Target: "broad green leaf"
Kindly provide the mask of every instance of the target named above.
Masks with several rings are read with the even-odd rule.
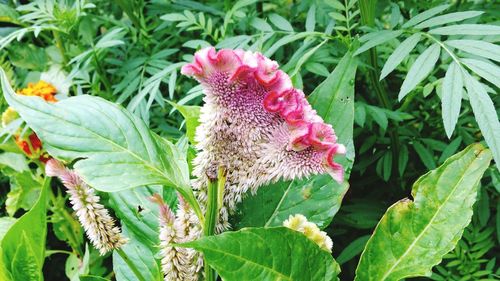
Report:
[[[3,259],[6,267],[11,273],[15,280],[23,280],[21,279],[15,279],[15,277],[22,272],[17,272],[16,257],[17,255],[17,262],[22,263],[26,261],[24,258],[29,259],[29,263],[35,266],[28,269],[34,269],[41,274],[41,272],[45,257],[45,244],[47,229],[46,220],[46,210],[47,200],[46,196],[47,190],[50,186],[50,179],[47,178],[43,186],[38,200],[31,210],[26,213],[13,224],[2,239],[1,244]]]
[[[478,16],[484,13],[485,12],[479,11],[468,11],[464,12],[458,12],[446,14],[432,18],[429,19],[415,26],[415,28],[420,29],[431,27],[438,25],[442,25],[453,22],[461,21],[470,18]]]
[[[151,203],[148,198],[155,194],[155,193],[162,194],[162,188],[158,186],[152,186],[148,187],[139,187],[108,194],[110,198],[109,203],[110,207],[115,211],[117,217],[121,220],[121,224],[127,226],[128,231],[139,237],[140,242],[147,246],[152,250],[156,248],[159,242],[158,233],[159,226],[158,223],[158,210],[157,206]],[[167,189],[166,192],[175,194],[175,192],[171,189]],[[172,200],[167,200],[167,203],[172,206]]]
[[[28,162],[23,154],[10,152],[5,152],[0,154],[0,165],[6,166],[11,168],[17,172],[29,171]]]
[[[272,13],[272,14],[269,15],[269,19],[275,26],[281,30],[285,31],[292,32],[294,31],[292,25],[283,17],[277,14]]]
[[[226,232],[220,235],[205,237],[195,241],[184,244],[182,246],[193,248],[203,253],[208,264],[214,268],[223,280],[279,280],[310,281],[337,280],[340,269],[329,253],[323,250],[301,233],[284,227],[275,228],[248,228],[234,232]]]
[[[180,112],[185,119],[186,127],[186,134],[191,144],[196,144],[195,138],[195,134],[197,126],[199,125],[200,107],[198,106],[193,106],[181,105],[171,102],[169,102],[172,106]]]
[[[483,85],[467,73],[464,72],[465,77],[464,81],[475,118],[486,142],[492,151],[497,168],[500,170],[500,122],[493,103],[486,91]]]
[[[122,226],[123,235],[129,238],[129,242],[120,248],[125,253],[128,258],[129,262],[133,263],[134,265],[139,271],[145,281],[159,281],[164,280],[158,263],[154,256],[156,253],[151,250],[148,246],[141,242],[140,236],[135,235],[129,231],[126,225]],[[140,281],[116,250],[112,254],[113,260],[113,271],[115,272],[117,281]]]
[[[329,175],[322,175],[299,181],[282,181],[259,188],[256,195],[247,197],[243,201],[238,207],[238,213],[235,225],[236,229],[240,229],[244,227],[279,226],[291,215],[299,213],[307,217],[309,221],[313,222],[321,228],[325,228],[330,222],[339,209],[344,195],[349,187],[347,183],[340,185],[333,180]]]
[[[469,40],[463,39],[461,40],[451,40],[445,41],[445,44],[458,49],[469,53],[475,55],[480,56],[500,62],[500,46],[488,42],[477,40]]]
[[[37,97],[16,95],[6,80],[5,74],[1,70],[2,88],[7,102],[18,111],[22,118],[37,134],[43,142],[45,147],[52,156],[69,160],[80,159],[74,166],[75,170],[92,186],[98,190],[110,192],[141,186],[158,184],[175,187],[191,205],[196,202],[189,184],[189,175],[187,162],[174,145],[151,132],[142,120],[119,106],[101,98],[85,95],[73,97],[54,103],[48,103]]]
[[[38,262],[35,251],[32,247],[31,241],[27,236],[26,232],[23,231],[21,234],[21,238],[17,245],[17,249],[13,258],[11,266],[11,270],[12,276],[14,280],[33,281],[39,281],[43,280],[41,266]]]
[[[418,14],[405,23],[402,27],[405,28],[411,27],[440,13],[447,9],[450,5],[446,4],[447,5],[443,5],[435,7],[423,12]]]
[[[421,36],[419,33],[415,33],[400,44],[389,57],[386,62],[381,72],[380,81],[384,78],[395,69],[414,48],[420,40]]]
[[[427,32],[431,34],[442,35],[500,35],[500,26],[483,24],[458,24],[456,25],[448,26],[432,29]]]
[[[500,79],[498,79],[500,76],[500,67],[492,63],[485,61],[469,58],[465,58],[460,61],[464,64],[474,72],[491,83],[500,88]]]
[[[397,31],[390,31],[386,32],[383,36],[376,36],[365,43],[358,49],[356,51],[353,55],[355,56],[368,50],[369,49],[386,42],[397,37],[403,33],[402,29]]]
[[[457,154],[451,157],[441,166],[429,172],[417,180],[413,186],[412,193],[413,201],[406,199],[401,200],[389,208],[380,221],[368,242],[362,255],[356,273],[356,280],[398,280],[410,277],[423,276],[430,276],[432,267],[440,262],[443,256],[454,248],[461,236],[465,227],[469,224],[473,212],[472,208],[477,196],[477,187],[484,172],[488,167],[491,159],[491,152],[479,144],[473,144]]]
[[[344,167],[347,179],[354,161],[353,127],[354,123],[354,83],[358,60],[353,56],[351,52],[347,52],[329,76],[309,95],[308,100],[312,106],[323,119],[328,123],[332,125],[338,138],[338,142],[345,145],[347,149],[346,157],[338,160]]]
[[[20,21],[18,19],[19,15],[17,11],[6,4],[0,3],[0,22],[4,22],[18,24],[19,22]]]
[[[255,17],[251,20],[250,24],[256,29],[262,32],[273,32],[273,28],[264,20],[260,18],[256,17]]]
[[[370,237],[369,235],[365,235],[358,238],[354,240],[348,245],[344,248],[337,258],[337,262],[341,265],[346,262],[350,260],[362,252],[367,242]]]
[[[399,101],[400,101],[419,84],[422,80],[426,78],[433,69],[439,57],[440,51],[440,46],[436,43],[426,49],[416,60],[411,67],[401,87],[398,97]]]
[[[459,116],[461,104],[463,88],[462,70],[460,66],[456,62],[452,62],[449,66],[443,81],[442,88],[442,97],[441,101],[442,109],[442,116],[446,133],[449,139],[451,138],[453,132]]]

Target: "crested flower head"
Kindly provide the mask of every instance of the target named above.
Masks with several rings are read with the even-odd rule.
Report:
[[[198,177],[193,184],[201,201],[206,197],[207,172],[217,170],[217,166],[223,165],[227,171],[224,201],[220,216],[223,224],[218,230],[228,228],[228,213],[234,210],[236,205],[242,198],[247,190],[255,191],[258,187],[281,179],[290,180],[317,174],[328,173],[340,183],[343,179],[343,167],[334,161],[334,155],[345,153],[345,147],[337,142],[337,138],[331,125],[325,123],[308,102],[303,92],[293,87],[289,76],[278,68],[278,64],[259,53],[247,51],[223,49],[217,52],[211,47],[196,52],[192,63],[183,66],[181,73],[194,77],[202,86],[205,93],[204,104],[201,109],[200,122],[196,132],[197,147],[199,152],[194,160],[194,175]]]
[[[306,217],[300,214],[290,215],[288,220],[285,220],[283,223],[284,226],[291,229],[302,233],[308,238],[317,244],[321,248],[331,253],[333,244],[331,239],[325,232],[320,230],[317,225],[313,223],[308,221]]]
[[[47,176],[58,177],[65,186],[70,196],[70,200],[74,210],[88,237],[92,243],[99,251],[102,256],[112,250],[120,247],[126,243],[127,239],[123,237],[113,218],[109,215],[108,211],[103,205],[99,203],[100,199],[95,193],[94,189],[87,185],[77,173],[67,168],[60,162],[54,159],[50,159],[47,163],[46,168],[46,172]]]

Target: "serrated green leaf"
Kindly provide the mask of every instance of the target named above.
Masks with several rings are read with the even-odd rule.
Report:
[[[438,6],[418,14],[405,23],[402,27],[405,28],[411,27],[440,13],[445,10],[450,6],[449,4],[445,4],[445,5]]]
[[[368,50],[376,46],[386,42],[395,38],[402,34],[403,32],[402,30],[398,30],[396,31],[388,31],[383,34],[383,36],[376,36],[365,43],[358,49],[357,49],[353,55],[355,56]]]
[[[269,20],[279,29],[285,31],[292,32],[294,31],[292,25],[283,17],[277,14],[273,13],[269,15]]]
[[[185,156],[181,155],[176,146],[150,131],[142,120],[119,106],[101,98],[85,95],[73,97],[52,104],[48,103],[37,97],[24,96],[15,94],[6,79],[5,74],[1,71],[2,88],[7,102],[16,109],[27,124],[37,133],[47,150],[52,156],[68,160],[81,159],[74,164],[74,168],[90,185],[99,190],[108,192],[122,190],[135,187],[158,184],[176,188],[191,205],[197,204],[189,184],[189,174],[187,162]]]
[[[428,33],[432,34],[441,35],[500,35],[500,26],[483,24],[458,24],[455,25],[437,28],[429,30]]]
[[[309,95],[308,100],[312,106],[323,119],[328,123],[332,125],[338,138],[338,142],[345,145],[347,149],[347,153],[345,158],[339,158],[338,162],[342,164],[346,170],[347,178],[354,161],[353,127],[354,123],[354,82],[357,66],[357,59],[353,56],[351,52],[347,52],[336,67],[322,83]]]
[[[223,280],[239,280],[243,281],[258,280],[281,280],[308,281],[313,280],[318,281],[337,280],[340,269],[329,253],[323,250],[301,233],[284,227],[275,228],[248,228],[234,232],[226,232],[220,235],[205,237],[195,241],[184,244],[182,246],[193,248],[203,253],[208,264],[216,270]]]
[[[443,256],[453,248],[460,238],[464,229],[470,222],[472,215],[472,208],[476,198],[478,184],[484,172],[488,168],[491,158],[491,152],[479,144],[473,144],[461,152],[451,157],[440,167],[427,173],[416,181],[412,190],[413,201],[406,199],[400,201],[389,208],[378,224],[361,257],[356,273],[356,280],[398,280],[410,277],[430,276],[432,267],[440,262]]]
[[[389,57],[386,62],[381,72],[380,81],[384,78],[396,68],[409,54],[415,47],[420,40],[421,36],[419,33],[416,33],[411,36],[402,42],[394,51]]]
[[[322,175],[298,181],[282,181],[258,188],[256,195],[247,197],[238,207],[238,212],[235,225],[236,229],[240,229],[244,227],[279,226],[291,215],[299,213],[307,217],[309,221],[313,222],[321,228],[325,228],[330,222],[339,209],[344,195],[348,188],[348,184],[345,183],[341,185],[337,183],[328,175]]]
[[[475,118],[486,142],[492,151],[497,168],[500,170],[500,123],[493,103],[482,84],[472,77],[468,73],[464,72],[464,81]]]
[[[445,41],[445,44],[458,49],[475,55],[480,56],[500,62],[500,46],[488,42],[476,40],[469,40],[463,39],[461,40],[451,40]]]
[[[463,63],[474,72],[491,83],[500,88],[500,79],[498,79],[500,76],[500,67],[494,64],[487,61],[477,60],[478,59],[464,58],[466,59],[461,59],[462,63]]]
[[[457,122],[460,111],[462,96],[463,88],[463,84],[462,71],[460,66],[456,62],[452,62],[449,67],[443,80],[442,89],[442,97],[441,101],[442,109],[442,115],[445,131],[449,139],[451,138],[453,132]]]
[[[398,97],[399,102],[420,83],[424,79],[427,77],[434,67],[439,57],[440,51],[440,46],[436,43],[426,49],[416,60],[411,67],[402,85]]]
[[[415,26],[415,28],[420,29],[431,27],[438,25],[442,25],[453,22],[461,21],[470,18],[478,16],[484,13],[483,11],[467,11],[465,12],[458,12],[446,14],[432,18],[429,19]]]

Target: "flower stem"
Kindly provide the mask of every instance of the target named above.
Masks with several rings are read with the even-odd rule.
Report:
[[[218,167],[218,173],[217,178],[209,178],[208,183],[208,196],[206,212],[205,217],[205,222],[203,230],[205,236],[210,236],[214,235],[220,209],[222,206],[223,201],[224,189],[226,179],[225,170],[223,167]],[[204,263],[205,275],[207,281],[216,281],[216,273],[208,264],[206,259]]]
[[[54,31],[52,32],[56,43],[56,47],[57,47],[62,57],[64,66],[66,66],[66,64],[68,61],[68,59],[65,52],[64,46],[59,33],[58,31]]]
[[[125,262],[127,265],[132,271],[137,278],[138,279],[141,281],[146,281],[146,280],[142,275],[138,268],[134,265],[126,253],[120,248],[114,249]]]

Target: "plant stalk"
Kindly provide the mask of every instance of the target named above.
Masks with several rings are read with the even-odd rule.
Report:
[[[219,213],[223,203],[224,188],[226,180],[225,168],[219,166],[218,171],[217,178],[211,178],[209,175],[208,186],[208,192],[207,206],[205,216],[205,222],[203,230],[205,236],[211,236],[215,234],[216,226],[218,222]],[[207,281],[216,281],[216,273],[208,264],[205,259],[204,264],[205,276]]]

